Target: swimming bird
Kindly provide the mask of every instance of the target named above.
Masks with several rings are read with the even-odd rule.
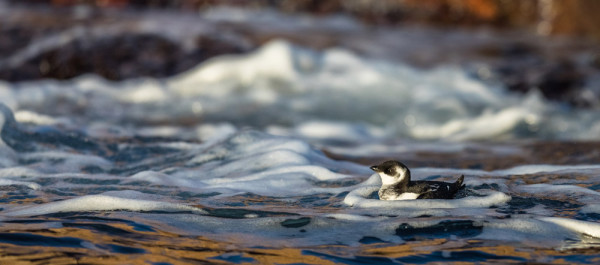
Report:
[[[369,167],[381,177],[382,185],[378,193],[380,200],[398,200],[421,199],[452,199],[459,189],[463,188],[464,175],[461,175],[456,182],[451,183],[436,181],[411,181],[411,173],[407,166],[398,161],[391,160]]]

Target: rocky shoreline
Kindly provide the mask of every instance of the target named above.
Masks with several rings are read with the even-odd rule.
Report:
[[[474,77],[499,83],[515,93],[527,93],[536,89],[547,98],[573,106],[586,108],[599,106],[600,93],[600,54],[596,42],[574,37],[543,37],[512,30],[488,28],[443,28],[416,26],[360,24],[342,17],[342,26],[332,18],[320,13],[330,14],[334,11],[319,12],[306,6],[297,8],[319,16],[307,18],[318,21],[308,26],[300,22],[307,17],[283,13],[284,16],[298,17],[294,31],[269,25],[224,19],[207,19],[207,13],[198,14],[190,11],[178,12],[171,9],[156,9],[104,8],[85,6],[5,4],[0,31],[0,80],[15,82],[50,78],[60,80],[68,79],[90,73],[99,75],[109,80],[121,80],[139,77],[168,77],[185,71],[214,56],[248,52],[273,39],[280,38],[314,49],[341,47],[369,57],[398,60],[420,67],[430,67],[442,64],[457,64],[473,69]],[[189,33],[185,40],[171,37],[162,30],[145,30],[146,24],[153,23],[154,15],[168,21],[170,17],[186,21],[173,26],[187,23],[208,29]],[[251,11],[248,16],[260,16],[262,11]],[[287,10],[282,1],[278,9]]]

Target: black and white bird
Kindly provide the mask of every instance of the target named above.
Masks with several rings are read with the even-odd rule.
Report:
[[[398,161],[390,160],[374,166],[369,167],[381,177],[382,185],[378,193],[380,200],[398,200],[421,199],[452,199],[459,190],[464,187],[463,183],[464,177],[462,174],[455,183],[451,183],[436,181],[411,181],[411,173],[407,166]]]

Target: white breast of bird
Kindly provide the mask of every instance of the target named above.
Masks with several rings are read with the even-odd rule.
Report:
[[[410,200],[417,199],[420,194],[416,193],[406,192],[403,193],[398,195],[394,198],[391,198],[391,200]]]

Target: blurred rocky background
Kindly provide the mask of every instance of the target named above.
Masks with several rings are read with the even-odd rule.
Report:
[[[483,24],[501,27],[523,28],[542,34],[565,34],[586,36],[600,40],[600,16],[596,15],[600,10],[600,1],[592,0],[532,0],[524,1],[490,0],[10,0],[9,3],[17,4],[44,4],[58,6],[86,5],[98,7],[127,8],[164,8],[194,10],[203,10],[219,5],[249,8],[274,8],[284,12],[303,13],[308,13],[320,15],[339,13],[349,14],[363,21],[376,24],[419,23],[430,23],[444,25],[479,25]]]
[[[486,67],[474,67],[474,75],[479,78],[499,81],[512,91],[524,93],[536,88],[547,98],[580,107],[597,106],[600,93],[600,50],[597,45],[600,39],[600,0],[531,0],[523,1],[491,0],[48,0],[0,0],[0,79],[12,82],[50,78],[62,80],[92,72],[110,80],[120,80],[142,76],[165,77],[180,73],[216,55],[247,52],[274,38],[283,38],[302,45],[316,49],[339,46],[367,55],[377,55],[377,50],[383,51],[378,56],[402,60],[420,67],[425,67],[443,62],[471,66],[473,62],[485,62]],[[275,10],[285,15],[308,15],[320,18],[339,16],[349,17],[366,25],[360,33],[320,29],[316,26],[288,31],[284,29],[271,29],[232,22],[208,25],[215,30],[192,32],[186,43],[155,32],[127,29],[141,26],[136,21],[163,12],[193,16],[222,6],[250,10]],[[415,27],[433,29],[438,36],[424,37],[416,33],[400,35],[415,39],[412,46],[388,44],[379,46],[373,29],[406,29]],[[461,30],[476,32],[472,43],[463,43],[464,38],[457,40],[451,36],[463,34]],[[120,33],[107,34],[92,30],[99,27],[120,27]],[[481,37],[480,28],[495,37]],[[371,38],[370,49],[362,43]]]

